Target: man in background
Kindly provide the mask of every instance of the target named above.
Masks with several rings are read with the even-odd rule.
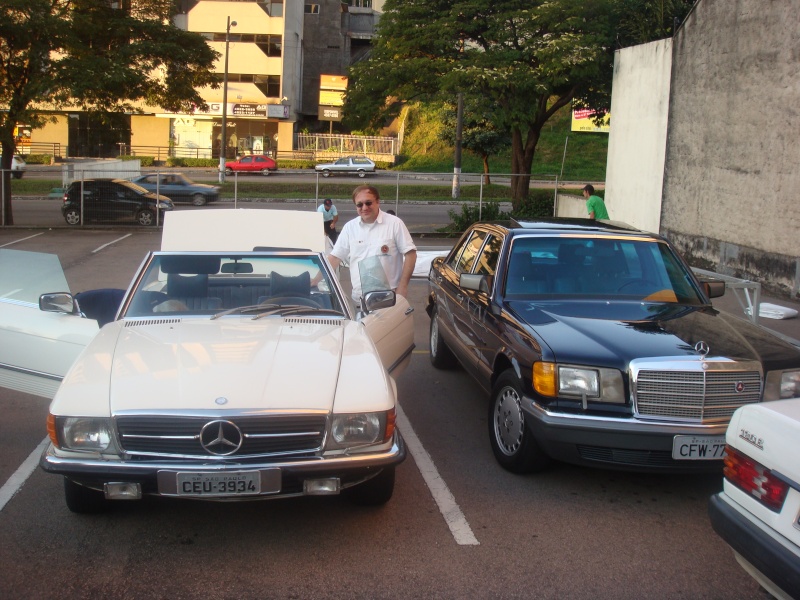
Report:
[[[590,184],[587,184],[583,189],[583,195],[586,199],[586,206],[589,219],[609,219],[609,215],[603,199],[599,196],[595,195],[594,187]]]
[[[330,197],[323,200],[323,204],[318,207],[317,211],[323,213],[323,226],[325,235],[329,237],[334,246],[338,238],[338,233],[336,230],[336,224],[338,220],[338,212]]]

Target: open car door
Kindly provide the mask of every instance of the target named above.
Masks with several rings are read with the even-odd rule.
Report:
[[[48,398],[53,397],[62,379],[80,352],[95,336],[100,329],[97,321],[72,314],[45,312],[39,309],[39,296],[44,293],[65,292],[70,291],[57,255],[4,249],[0,249],[0,386]]]

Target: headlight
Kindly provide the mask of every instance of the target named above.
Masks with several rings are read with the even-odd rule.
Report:
[[[623,380],[621,372],[615,369],[603,368],[590,368],[567,365],[559,365],[548,362],[537,362],[533,364],[532,374],[533,386],[538,394],[548,397],[555,397],[559,395],[590,399],[599,402],[624,404],[625,400]]]
[[[800,370],[793,370],[789,371],[772,371],[767,374],[764,393],[763,401],[793,398],[800,397]]]
[[[113,446],[113,437],[110,419],[100,418],[74,417],[54,417],[55,421],[54,426],[49,428],[51,439],[58,447],[69,450],[81,450],[103,452]]]
[[[394,410],[387,412],[340,414],[333,415],[331,427],[331,434],[327,448],[341,448],[380,443],[389,439],[394,433]]]
[[[558,388],[560,394],[585,396],[593,398],[599,397],[599,376],[598,372],[594,370],[571,367],[559,367],[558,372]]]

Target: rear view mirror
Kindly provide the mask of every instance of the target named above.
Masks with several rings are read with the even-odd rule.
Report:
[[[483,292],[487,294],[490,294],[489,276],[476,274],[460,274],[459,286],[465,289]]]

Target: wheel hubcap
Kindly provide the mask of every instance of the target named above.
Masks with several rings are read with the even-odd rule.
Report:
[[[498,446],[503,453],[509,456],[513,455],[520,449],[524,433],[524,418],[521,408],[518,393],[512,388],[504,388],[498,397],[495,404],[494,425],[495,436]]]

